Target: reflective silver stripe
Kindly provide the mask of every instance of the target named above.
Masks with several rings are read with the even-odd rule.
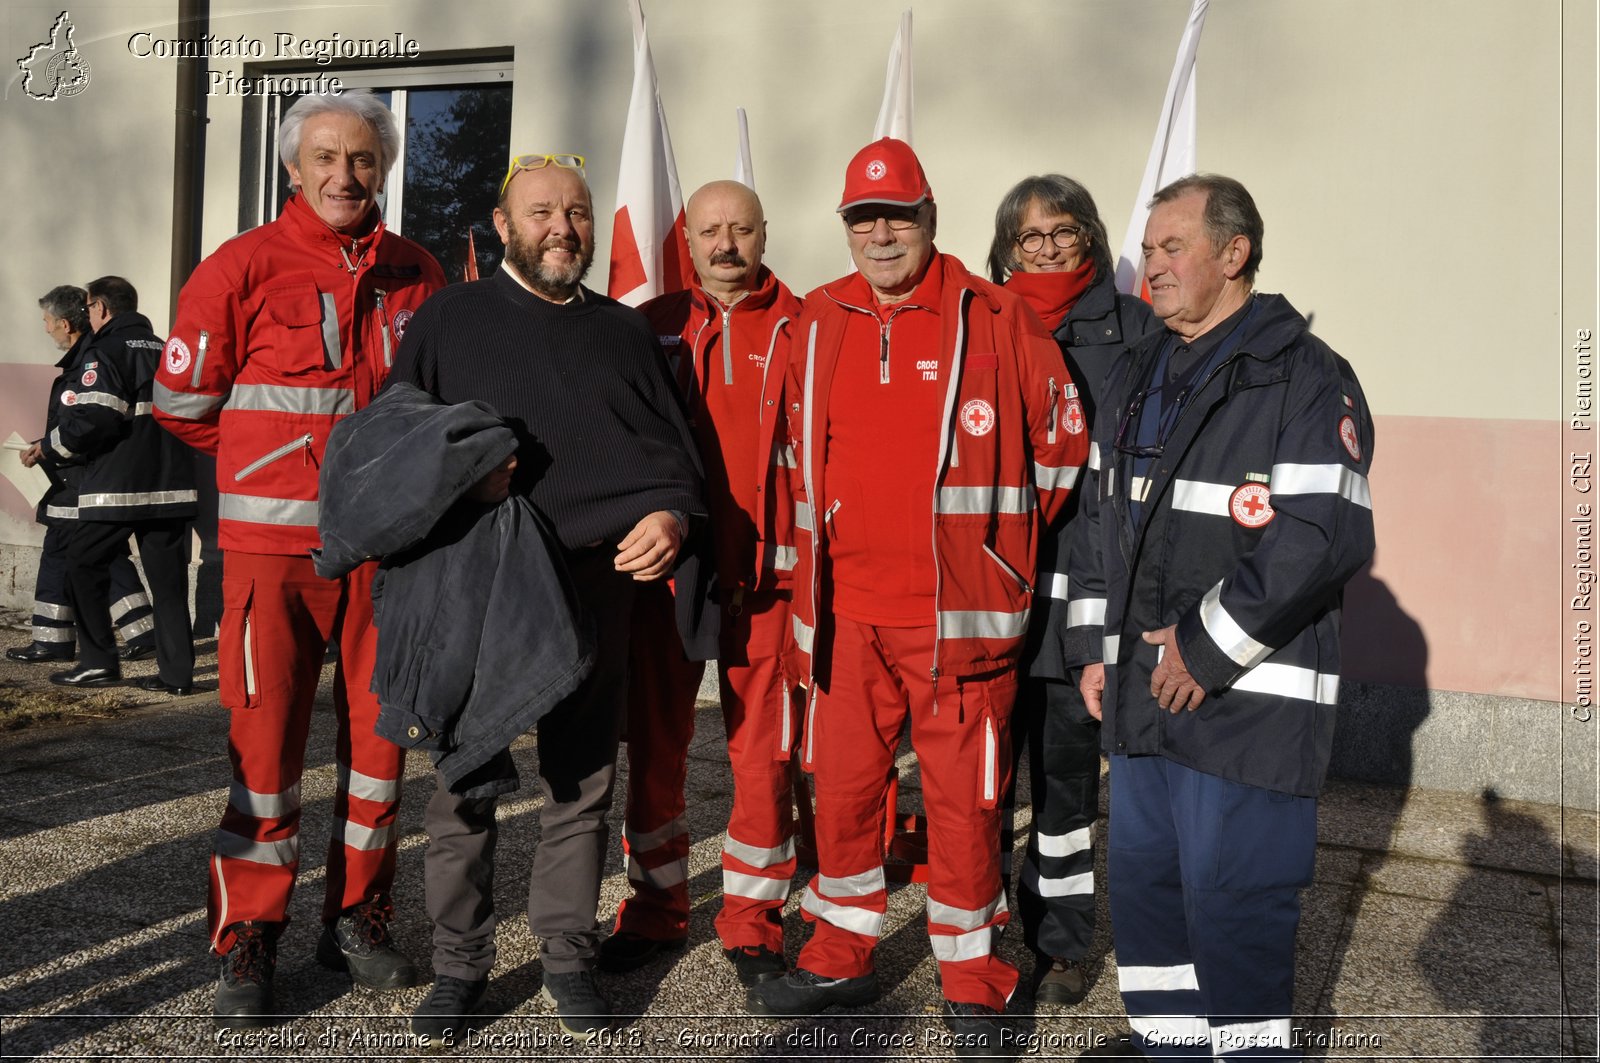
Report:
[[[1366,476],[1341,464],[1315,465],[1283,463],[1273,466],[1271,477],[1271,493],[1291,495],[1322,493],[1335,494],[1367,509],[1372,509],[1370,485]]]
[[[659,889],[669,889],[687,881],[687,859],[669,861],[659,866],[651,868],[644,867],[636,858],[630,856],[627,869],[627,877],[632,882],[646,885]]]
[[[986,927],[981,929],[955,935],[938,934],[930,932],[931,951],[936,960],[942,962],[958,962],[983,958],[991,954],[995,933],[993,928]]]
[[[967,611],[940,611],[937,615],[937,634],[939,638],[1020,638],[1025,632],[1029,614],[1027,610],[1016,612],[971,610]]]
[[[998,772],[998,755],[997,736],[992,718],[984,720],[983,776],[983,800],[991,802],[997,800]]]
[[[78,511],[76,507],[67,507],[50,505],[46,507],[46,516],[58,519],[76,519],[78,515]]]
[[[100,405],[110,408],[127,417],[130,408],[127,402],[111,394],[91,391],[77,393],[76,404]]]
[[[1188,1052],[1209,1044],[1209,1026],[1205,1018],[1196,1016],[1159,1015],[1155,1016],[1130,1016],[1130,1026],[1135,1033],[1155,1045],[1169,1044],[1183,1046]]]
[[[1061,858],[1089,850],[1092,844],[1092,831],[1090,827],[1083,827],[1061,835],[1048,835],[1040,832],[1036,837],[1038,849],[1042,856]]]
[[[1142,502],[1147,499],[1152,482],[1144,477],[1135,476],[1130,478],[1130,500]]]
[[[125,641],[130,641],[155,629],[153,616],[147,615],[118,628],[119,632]]]
[[[245,688],[247,698],[255,695],[257,691],[257,679],[254,661],[253,634],[253,624],[251,616],[248,612],[244,618],[243,643],[243,664]]]
[[[153,411],[153,404],[149,401],[136,403],[133,409],[133,413],[134,417],[151,415]]]
[[[997,912],[1006,905],[1005,893],[1001,892],[994,900],[982,908],[968,909],[948,905],[929,898],[926,903],[927,920],[929,924],[937,924],[953,927],[959,930],[968,931],[983,927],[993,921]]]
[[[370,827],[343,819],[335,821],[333,833],[334,837],[340,839],[345,846],[362,851],[372,851],[381,850],[391,845],[395,835],[395,829],[392,824],[384,827]]]
[[[33,615],[50,619],[70,621],[74,618],[74,613],[70,606],[51,603],[36,600],[33,604]]]
[[[1067,574],[1060,572],[1053,572],[1045,574],[1049,577],[1040,589],[1042,593],[1051,598],[1066,601],[1069,597],[1070,582]]]
[[[196,502],[197,498],[196,491],[192,490],[172,491],[88,494],[80,495],[78,502],[79,510],[95,508],[164,505]]]
[[[792,837],[777,847],[763,848],[746,844],[726,835],[723,847],[724,853],[750,866],[764,869],[776,864],[795,859],[795,843]]]
[[[773,455],[771,464],[776,467],[787,468],[797,468],[796,457],[792,446],[787,444],[779,444],[775,439],[774,444]]]
[[[1199,990],[1195,969],[1192,963],[1172,966],[1118,966],[1119,987],[1122,992],[1160,992],[1190,990]]]
[[[795,615],[792,619],[794,638],[797,647],[803,652],[808,654],[812,652],[814,629],[803,622],[799,616]]]
[[[1219,1056],[1234,1052],[1265,1048],[1287,1049],[1291,1047],[1292,1025],[1288,1017],[1257,1022],[1210,1026],[1210,1034],[1214,1052]]]
[[[1268,662],[1257,665],[1233,683],[1229,690],[1280,696],[1327,705],[1338,705],[1339,675],[1320,674],[1311,668]]]
[[[808,887],[804,890],[801,908],[841,929],[875,939],[880,935],[884,918],[883,913],[860,908],[836,904],[819,896]]]
[[[233,388],[226,405],[228,411],[253,411],[332,416],[345,415],[354,412],[354,396],[351,390],[343,388],[318,388],[260,384],[238,384]]]
[[[1104,626],[1107,604],[1105,598],[1091,598],[1070,602],[1068,606],[1067,627],[1092,626]]]
[[[193,393],[182,393],[171,390],[158,380],[153,385],[154,406],[157,410],[183,419],[198,420],[206,418],[225,404],[230,396]]]
[[[854,897],[865,896],[885,890],[886,883],[883,869],[881,865],[854,875],[838,878],[818,874],[817,884],[823,894],[832,897]]]
[[[788,878],[768,878],[723,869],[724,894],[757,901],[780,902],[787,898],[791,886]]]
[[[1092,871],[1053,878],[1043,876],[1035,865],[1030,861],[1023,867],[1022,884],[1035,895],[1044,898],[1081,895],[1092,895],[1094,891],[1094,877]]]
[[[1238,485],[1223,484],[1181,479],[1176,479],[1173,483],[1172,505],[1173,509],[1224,517],[1230,516],[1230,500]]]
[[[200,329],[191,380],[191,387],[198,389],[203,375],[203,368],[209,344],[209,331]]]
[[[1117,661],[1120,644],[1120,635],[1111,635],[1103,637],[1102,658],[1103,663],[1111,664]]]
[[[76,453],[67,448],[61,441],[59,426],[51,430],[49,437],[50,448],[60,456],[65,459],[70,459],[76,457]]]
[[[285,839],[274,841],[256,841],[230,832],[218,830],[214,849],[218,856],[267,865],[292,867],[298,864],[298,832]]]
[[[228,493],[219,493],[218,506],[219,519],[282,525],[313,527],[317,526],[318,504],[315,500],[280,499]]]
[[[1273,650],[1249,636],[1220,603],[1221,584],[1220,580],[1202,598],[1199,608],[1199,616],[1204,630],[1223,653],[1241,667],[1249,668],[1264,660]]]
[[[399,801],[401,784],[399,779],[389,780],[380,779],[353,770],[341,761],[338,765],[338,788],[353,797],[377,803],[391,804]]]
[[[1034,468],[1034,478],[1038,488],[1046,490],[1069,490],[1075,486],[1082,466],[1053,467],[1035,463]]]
[[[774,548],[773,559],[773,568],[777,571],[793,571],[797,564],[798,552],[796,548],[791,546],[778,546]]]
[[[136,592],[114,602],[110,606],[110,612],[113,620],[119,620],[128,612],[141,607],[148,607],[150,603],[146,595],[142,592]]]
[[[343,364],[337,307],[334,295],[326,293],[319,293],[321,304],[321,329],[324,346],[329,365],[335,368],[340,368]]]
[[[264,793],[251,790],[241,781],[234,779],[230,787],[229,806],[244,814],[259,819],[278,819],[298,811],[301,807],[301,791],[299,782],[278,793]]]
[[[1090,470],[1098,472],[1102,469],[1101,453],[1097,442],[1091,442],[1087,462],[1087,466]]]
[[[32,637],[35,642],[57,642],[70,643],[75,641],[75,630],[72,626],[62,627],[55,627],[43,625],[32,625]]]
[[[936,512],[946,514],[976,514],[1005,513],[1026,514],[1032,512],[1034,503],[1032,489],[1021,487],[1006,487],[984,486],[954,487],[945,486],[938,489]]]
[[[688,837],[688,824],[686,818],[679,815],[656,829],[645,832],[636,832],[625,825],[624,833],[629,849],[635,852],[646,852],[660,847],[677,837]]]
[[[795,502],[795,525],[797,529],[809,532],[814,532],[813,517],[813,509],[809,502]]]

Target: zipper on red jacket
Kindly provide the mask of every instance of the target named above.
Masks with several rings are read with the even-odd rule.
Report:
[[[235,473],[235,482],[241,481],[264,467],[293,453],[297,450],[302,450],[303,464],[309,464],[311,459],[312,445],[314,438],[312,433],[308,432],[279,447],[257,459]]]
[[[721,317],[721,329],[722,357],[724,372],[724,382],[726,386],[733,386],[731,319],[732,307],[728,305],[724,305],[718,300]]]
[[[1053,376],[1049,378],[1048,398],[1049,422],[1047,434],[1047,443],[1052,444],[1056,443],[1057,423],[1057,402],[1059,395],[1058,384]]]
[[[374,289],[376,308],[380,316],[384,358],[384,364],[386,368],[392,367],[392,355],[391,334],[389,320],[385,310],[384,301],[387,293],[383,290]]]
[[[209,334],[207,330],[200,330],[197,348],[191,380],[191,387],[198,389],[201,385],[203,367],[209,343]]]
[[[933,686],[933,716],[938,715],[939,655],[941,640],[938,629],[939,608],[942,589],[942,569],[939,562],[938,541],[939,516],[938,511],[938,493],[947,455],[947,447],[953,442],[952,417],[957,397],[964,353],[966,308],[972,296],[971,288],[962,289],[957,301],[957,323],[949,376],[939,452],[936,462],[934,489],[932,500],[932,556],[935,581],[935,635],[930,673]],[[953,455],[954,449],[952,445],[948,453]]]

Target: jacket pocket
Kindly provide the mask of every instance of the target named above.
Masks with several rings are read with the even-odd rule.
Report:
[[[332,295],[320,293],[315,285],[307,283],[287,286],[268,291],[264,299],[267,316],[278,326],[279,342],[274,343],[265,358],[276,370],[291,374],[337,368],[343,363],[336,301]]]
[[[279,446],[240,468],[234,475],[235,482],[242,481],[267,466],[303,450],[309,455],[314,438],[313,433],[306,433]]]
[[[223,607],[219,635],[219,695],[223,706],[231,710],[257,708],[261,702],[257,677],[256,633],[253,618],[254,581],[250,579],[230,579],[225,576],[223,580]]]

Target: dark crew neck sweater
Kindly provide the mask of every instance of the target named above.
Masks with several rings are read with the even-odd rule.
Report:
[[[520,442],[512,492],[525,496],[550,519],[562,544],[570,550],[598,543],[614,545],[648,513],[665,510],[704,516],[699,462],[673,386],[647,321],[636,311],[585,288],[581,300],[556,305],[527,291],[502,269],[488,279],[449,286],[427,300],[406,328],[390,380],[412,383],[450,404],[476,399],[487,403],[514,429]]]

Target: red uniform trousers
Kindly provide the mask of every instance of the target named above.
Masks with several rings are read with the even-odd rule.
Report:
[[[223,612],[219,642],[220,695],[231,716],[229,747],[234,777],[212,857],[209,920],[213,949],[224,954],[232,945],[231,925],[244,920],[284,924],[299,860],[300,788],[313,702],[327,644],[337,638],[340,658],[335,679],[337,790],[334,798],[323,919],[330,922],[343,910],[368,900],[388,904],[395,869],[396,827],[404,751],[373,733],[380,704],[370,689],[378,636],[372,620],[371,587],[377,564],[366,564],[338,581],[316,577],[310,557],[226,552],[224,557]]]
[[[724,948],[758,945],[782,951],[781,914],[795,866],[789,763],[798,727],[783,686],[780,663],[789,621],[788,598],[764,592],[748,598],[742,607],[724,606],[718,666],[722,707],[734,785],[734,800],[722,856],[724,903],[715,925]],[[661,941],[686,937],[689,906],[686,885],[689,842],[684,797],[687,752],[692,735],[695,699],[703,667],[684,660],[674,629],[671,598],[643,589],[636,609],[627,724],[630,766],[625,831],[629,878],[635,894],[620,907],[615,928]]]
[[[798,957],[797,966],[828,978],[860,977],[874,970],[873,952],[881,933],[887,901],[880,834],[887,785],[902,727],[909,714],[912,743],[920,764],[929,842],[927,924],[946,999],[1003,1009],[1018,981],[1017,968],[993,951],[994,938],[1009,918],[1000,875],[998,810],[1010,777],[1009,718],[1018,687],[1014,669],[983,677],[933,680],[935,629],[878,627],[835,616],[828,689],[819,691],[806,726],[805,761],[815,777],[815,814],[820,872],[805,889],[801,912],[817,929]]]

